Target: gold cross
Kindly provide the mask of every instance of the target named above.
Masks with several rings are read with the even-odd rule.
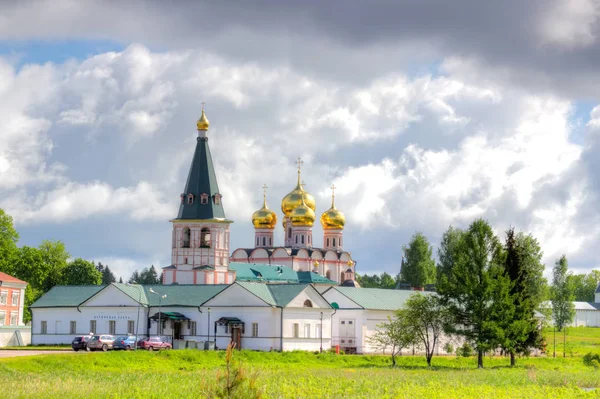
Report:
[[[268,188],[267,184],[265,183],[262,187],[264,196],[266,197],[267,188]]]
[[[300,157],[298,157],[296,162],[298,170],[299,171],[300,171],[302,166],[304,162]]]
[[[335,191],[336,187],[335,184],[331,184],[333,185],[330,187],[332,191],[332,197],[336,196],[335,195]]]
[[[202,111],[204,111],[205,104],[204,100],[201,104],[202,104]]]

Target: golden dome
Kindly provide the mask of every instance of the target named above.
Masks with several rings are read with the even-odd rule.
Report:
[[[263,207],[253,213],[252,218],[252,222],[255,228],[274,229],[276,225],[277,221],[277,215],[273,211],[269,209],[266,203],[266,190],[267,186],[265,184],[263,187],[264,191],[263,198]]]
[[[322,226],[324,230],[337,229],[343,229],[345,225],[345,215],[339,210],[335,206],[334,199],[334,195],[332,192],[332,203],[331,208],[323,213],[320,219]],[[336,186],[332,186],[332,190],[334,190]]]
[[[301,226],[312,227],[316,218],[315,213],[305,202],[303,197],[301,197],[301,205],[292,210],[289,216],[293,226]]]
[[[282,199],[281,207],[282,211],[285,215],[289,217],[292,211],[296,208],[300,206],[303,202],[314,212],[316,208],[316,202],[314,197],[309,193],[304,190],[300,181],[300,170],[298,170],[298,179],[297,186],[289,193]]]
[[[204,107],[203,107],[201,117],[198,119],[197,124],[197,129],[200,130],[208,130],[209,128],[210,123],[206,116],[204,111]]]

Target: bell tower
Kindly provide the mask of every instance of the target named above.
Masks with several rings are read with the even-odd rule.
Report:
[[[193,158],[184,191],[180,194],[180,204],[177,217],[170,221],[173,225],[172,236],[172,262],[171,266],[163,268],[163,284],[227,284],[235,282],[235,272],[229,270],[229,245],[230,225],[233,221],[226,219],[222,201],[222,195],[219,190],[208,142],[208,136],[209,122],[205,114],[203,102],[201,116],[197,123],[197,141]]]

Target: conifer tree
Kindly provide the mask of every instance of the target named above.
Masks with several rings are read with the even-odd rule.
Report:
[[[408,283],[413,287],[423,287],[427,284],[435,283],[436,275],[436,271],[435,262],[432,257],[433,250],[426,237],[422,233],[418,232],[413,235],[408,246],[403,246],[404,260],[401,271],[401,282]]]

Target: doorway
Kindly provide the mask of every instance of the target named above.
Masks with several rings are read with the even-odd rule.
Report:
[[[181,321],[174,321],[173,324],[173,335],[174,339],[179,340],[183,339],[183,337],[181,333],[182,330],[181,325]]]
[[[232,327],[232,338],[231,336],[232,342],[236,343],[235,344],[235,348],[239,350],[241,350],[241,346],[242,328],[240,327]]]

